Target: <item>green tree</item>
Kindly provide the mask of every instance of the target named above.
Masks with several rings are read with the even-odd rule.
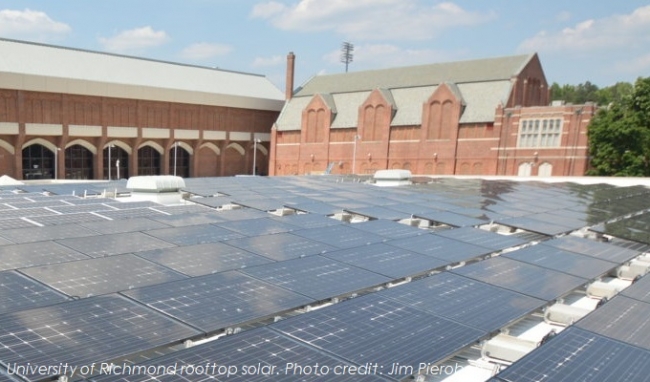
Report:
[[[635,83],[631,94],[620,101],[611,103],[608,107],[599,110],[590,123],[588,132],[589,140],[589,150],[591,158],[591,168],[587,175],[612,176],[650,176],[650,77],[647,78],[639,78]]]

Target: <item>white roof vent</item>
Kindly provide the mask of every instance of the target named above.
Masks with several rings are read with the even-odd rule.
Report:
[[[412,175],[409,170],[397,169],[391,170],[380,170],[376,171],[373,177],[377,186],[392,186],[411,185],[411,180]]]
[[[182,177],[167,175],[163,175],[161,176],[135,176],[128,179],[126,187],[134,191],[134,192],[149,193],[178,192],[181,189],[185,187],[185,183]]]

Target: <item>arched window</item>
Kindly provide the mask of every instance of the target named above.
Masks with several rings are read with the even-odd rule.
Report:
[[[124,179],[128,179],[129,175],[129,154],[119,146],[113,145],[113,147],[106,147],[103,151],[104,179],[109,179],[109,167],[110,169],[110,180]],[[109,148],[110,150],[110,166],[109,163]]]
[[[169,170],[170,174],[186,178],[190,176],[189,172],[190,166],[190,155],[182,146],[178,145],[174,145],[170,148],[169,157]]]
[[[39,144],[32,144],[22,150],[23,172],[23,179],[54,179],[54,153],[45,147]]]
[[[153,147],[149,146],[144,146],[138,150],[138,175],[161,175],[160,162],[160,154]]]
[[[73,145],[65,149],[65,179],[93,179],[93,155],[91,151],[80,145]]]

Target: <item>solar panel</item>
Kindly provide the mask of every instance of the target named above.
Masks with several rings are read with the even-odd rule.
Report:
[[[438,274],[379,292],[383,296],[393,299],[410,307],[447,318],[457,322],[489,332],[493,332],[500,329],[547,304],[548,302],[447,272],[443,272]]]
[[[366,289],[372,288],[391,281],[390,278],[359,268],[318,255],[303,258],[262,265],[244,269],[243,272],[256,278],[299,293],[317,300],[322,300],[357,292]]]
[[[285,203],[285,207],[309,213],[324,215],[332,215],[342,211],[342,208],[329,203],[308,200],[295,203]]]
[[[74,224],[64,225],[39,227],[19,228],[0,231],[0,235],[15,243],[28,243],[53,240],[71,238],[78,238],[94,236],[98,235],[97,232],[88,229]]]
[[[208,224],[213,223],[217,223],[225,221],[225,220],[219,217],[218,213],[204,213],[185,215],[163,215],[146,217],[149,219],[166,224],[170,226],[178,227],[196,225]]]
[[[0,219],[12,219],[26,217],[44,216],[49,215],[53,215],[56,213],[45,208],[22,208],[20,209],[14,209],[0,210]]]
[[[650,381],[650,352],[581,329],[574,326],[566,329],[542,346],[533,351],[500,373],[489,381],[526,382],[550,381],[557,382],[573,382],[577,381],[604,382]]]
[[[269,259],[223,243],[208,243],[197,245],[159,249],[143,252],[138,252],[137,255],[146,259],[190,276],[198,276],[251,266],[270,263]]]
[[[623,295],[637,300],[645,302],[650,303],[650,276],[646,275],[628,287],[624,289],[621,293]]]
[[[133,232],[131,233],[124,233],[86,237],[63,239],[56,242],[76,250],[91,257],[101,257],[154,249],[171,247],[175,245],[140,232]]]
[[[635,241],[643,243],[650,244],[650,214],[645,214],[627,218],[617,221],[600,225],[591,229],[594,231],[617,237]]]
[[[170,344],[175,344],[199,334],[197,331],[163,316],[158,313],[119,296],[109,295],[71,301],[54,305],[0,315],[0,357],[4,364],[37,365],[88,365],[107,361]],[[17,372],[19,376],[31,381],[47,378],[53,378],[61,374],[55,370],[42,374],[30,370],[26,372]],[[73,379],[79,378],[78,373]]]
[[[581,278],[502,257],[497,257],[454,269],[454,273],[497,286],[511,290],[547,301],[553,300],[581,287],[587,283],[586,279]]]
[[[576,228],[567,226],[563,226],[556,223],[542,221],[523,216],[521,217],[516,217],[498,220],[497,222],[503,225],[518,228],[529,231],[540,233],[546,235],[553,236],[573,231]]]
[[[278,199],[272,198],[267,197],[269,196],[261,196],[258,198],[233,198],[232,202],[246,207],[251,208],[262,211],[269,211],[281,209],[284,207],[283,201]]]
[[[292,231],[296,227],[278,221],[266,218],[256,218],[258,219],[242,220],[219,223],[218,226],[241,234],[247,236],[257,236],[273,234]]]
[[[169,227],[169,225],[153,220],[146,218],[134,218],[130,219],[125,219],[118,222],[112,221],[108,221],[102,218],[102,221],[94,222],[82,223],[83,226],[103,234],[111,234],[131,232],[143,231]]]
[[[483,220],[447,211],[443,211],[439,212],[427,212],[415,213],[414,217],[425,219],[431,221],[440,223],[456,227],[472,226],[481,225],[490,221],[486,219]]]
[[[110,293],[128,289],[182,279],[184,276],[169,269],[130,254],[105,257],[29,268],[21,270],[25,274],[49,286],[70,296],[83,297]]]
[[[88,257],[78,252],[54,242],[48,242],[30,243],[0,246],[0,270],[15,269],[43,265],[61,263],[78,260],[88,259]]]
[[[396,279],[411,276],[419,275],[445,266],[448,262],[433,257],[420,254],[396,247],[387,245],[382,243],[378,243],[365,246],[339,250],[325,253],[324,256],[361,268]]]
[[[232,198],[228,197],[202,197],[200,198],[191,198],[190,200],[194,203],[200,204],[200,205],[208,207],[215,208],[221,207],[225,205],[230,204]]]
[[[208,333],[253,321],[273,316],[312,303],[312,299],[256,279],[236,271],[219,273],[126,291],[121,293],[131,298]]]
[[[146,234],[178,245],[185,246],[206,243],[212,243],[244,237],[245,236],[230,230],[209,224],[166,228],[145,231]]]
[[[274,260],[279,261],[288,260],[311,255],[320,254],[336,250],[337,248],[323,243],[298,236],[291,233],[280,233],[273,235],[269,235],[229,240],[227,244],[265,257]]]
[[[565,251],[555,247],[539,245],[535,245],[504,254],[503,256],[509,258],[542,267],[566,273],[587,279],[593,279],[605,275],[617,266],[610,262],[572,252]]]
[[[501,250],[522,245],[528,242],[518,237],[503,235],[472,227],[463,227],[461,228],[452,229],[435,233],[437,235],[445,237],[467,243],[476,245],[495,250]]]
[[[432,234],[387,241],[386,244],[441,259],[451,263],[455,263],[469,260],[481,257],[493,252],[493,250]]]
[[[0,273],[0,314],[28,309],[59,303],[67,300],[67,297],[52,290],[14,271],[5,271]]]
[[[118,220],[125,219],[143,217],[148,217],[155,216],[164,215],[163,213],[158,211],[153,208],[147,208],[144,207],[140,208],[132,208],[116,210],[109,211],[105,211],[95,212],[99,215],[108,219]]]
[[[27,219],[13,218],[15,219],[8,219],[0,220],[0,229],[3,230],[15,229],[19,228],[34,227],[38,225]]]
[[[388,208],[381,206],[366,206],[368,207],[349,208],[344,211],[354,214],[360,215],[376,219],[389,220],[399,220],[409,218],[411,217],[411,214],[406,213],[397,211],[393,209]]]
[[[581,328],[646,349],[650,350],[650,304],[624,296],[618,295],[576,323]]]
[[[379,235],[385,238],[395,239],[420,235],[428,233],[429,232],[419,228],[389,220],[379,219],[381,220],[373,220],[354,224],[354,228]]]
[[[30,220],[35,222],[40,225],[47,226],[52,225],[75,224],[85,223],[90,222],[107,221],[107,219],[97,214],[91,213],[71,213],[67,214],[60,214],[45,216],[32,217]]]
[[[619,246],[615,245],[577,237],[575,236],[565,236],[560,238],[543,242],[542,245],[546,245],[581,254],[612,262],[617,264],[621,264],[639,255],[639,252]]]
[[[302,229],[307,229],[327,226],[344,224],[339,220],[316,214],[294,214],[280,217],[271,217],[271,219],[279,221],[285,223],[293,225]]]
[[[272,380],[281,382],[288,381],[311,381],[334,380],[344,382],[377,382],[386,380],[372,373],[374,368],[350,368],[352,365],[305,344],[294,340],[267,328],[257,328],[172,353],[142,364],[139,366],[158,368],[163,367],[167,370],[177,370],[177,379],[189,382],[205,381],[208,377],[219,381],[252,382]],[[154,375],[132,375],[122,376],[120,380],[133,382],[138,381],[171,380],[172,376],[161,372]],[[97,382],[112,381],[116,377],[112,375],[106,375],[92,379]],[[197,366],[202,369],[205,365],[209,366],[206,373],[196,373]],[[212,364],[219,367],[212,368]],[[180,372],[186,370],[191,372]]]
[[[241,208],[239,209],[227,210],[223,210],[216,213],[216,215],[224,221],[233,221],[253,219],[268,217],[269,215],[268,213],[257,210],[246,208]]]
[[[294,231],[293,234],[309,239],[317,241],[340,248],[350,248],[375,243],[381,242],[384,240],[381,236],[353,228],[352,226],[346,225],[337,225],[333,226],[330,226],[308,229]]]
[[[449,320],[414,309],[398,302],[375,294],[370,294],[321,309],[293,317],[270,325],[273,329],[356,364],[374,363],[383,374],[399,380],[417,372],[419,363],[436,363],[449,357],[483,337],[485,332],[462,325]]]

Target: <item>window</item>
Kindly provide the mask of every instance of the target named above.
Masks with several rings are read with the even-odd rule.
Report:
[[[541,147],[559,147],[562,130],[562,119],[528,119],[526,120],[522,120],[520,124],[518,147],[528,147],[532,148]]]

